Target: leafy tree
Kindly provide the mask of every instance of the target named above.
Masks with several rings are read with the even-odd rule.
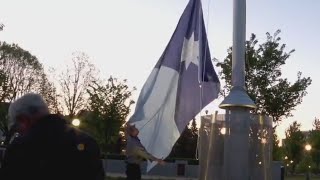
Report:
[[[190,128],[188,124],[172,149],[172,151],[169,157],[174,158],[195,158],[196,156],[197,145],[198,139],[198,130],[197,125],[195,119],[193,119]]]
[[[35,56],[34,56],[27,51],[15,44],[8,44],[4,42],[0,42],[0,71],[2,75],[1,89],[0,94],[0,102],[10,102],[21,96],[26,93],[32,91],[37,91],[40,85],[41,77],[43,73],[43,69],[42,65]]]
[[[7,74],[2,70],[0,70],[0,102],[4,102],[7,98],[6,98],[9,93],[8,94],[8,89],[10,89],[9,80],[9,78]]]
[[[294,121],[285,132],[286,137],[285,146],[286,156],[287,154],[288,159],[293,161],[291,165],[291,173],[293,174],[295,171],[296,165],[301,161],[303,157],[304,146],[305,139],[303,134],[300,129],[301,128],[301,124],[296,121]]]
[[[48,105],[48,107],[52,114],[53,113],[61,113],[61,106],[59,101],[59,97],[60,97],[57,92],[56,88],[53,82],[50,82],[46,74],[43,73],[41,77],[40,86],[38,91],[39,95],[40,93]]]
[[[70,118],[74,117],[79,111],[85,108],[88,94],[87,95],[87,90],[91,82],[95,80],[95,73],[96,71],[94,65],[89,62],[89,57],[85,53],[81,52],[73,53],[72,67],[67,67],[65,71],[60,74],[58,79],[61,91],[61,100],[68,113]]]
[[[314,123],[313,121],[313,126],[315,129],[316,130],[320,130],[320,119],[319,118],[315,118]]]
[[[320,120],[316,118],[313,123],[314,128],[310,133],[310,137],[309,139],[310,143],[312,146],[311,156],[314,163],[315,163],[317,173],[318,172],[320,172]]]
[[[90,85],[88,91],[89,96],[88,107],[88,112],[87,116],[83,120],[83,129],[90,133],[97,141],[101,148],[106,152],[111,152],[115,151],[113,146],[112,148],[112,144],[120,143],[121,138],[123,138],[123,134],[119,134],[123,131],[123,126],[127,117],[130,112],[130,108],[134,101],[130,100],[132,92],[136,88],[130,89],[126,80],[120,81],[115,78],[110,77],[105,85],[95,82]],[[117,148],[119,152],[119,148]]]
[[[294,83],[290,83],[287,78],[282,77],[281,67],[286,63],[288,59],[295,50],[286,51],[286,44],[282,44],[279,36],[280,30],[278,30],[272,36],[270,33],[266,33],[267,38],[265,42],[261,43],[257,40],[256,35],[252,33],[250,40],[246,41],[246,73],[245,75],[246,81],[245,85],[249,95],[257,105],[257,109],[253,113],[258,113],[265,114],[272,117],[274,122],[277,123],[281,122],[282,118],[292,116],[291,112],[297,105],[301,104],[303,98],[307,93],[306,89],[311,83],[311,77],[303,77],[301,72],[297,72],[297,78]],[[222,62],[218,62],[217,66],[221,68],[220,76],[224,80],[226,84],[222,92],[222,96],[228,93],[232,87],[231,82],[232,60],[232,48],[229,48],[227,57]]]
[[[297,166],[296,169],[296,173],[305,173],[309,171],[317,172],[316,167],[315,169],[315,164],[313,163],[312,158],[309,153],[305,153],[301,161]]]
[[[192,151],[192,147],[190,147],[191,143],[192,135],[193,137],[191,129],[190,130],[189,125],[186,126],[186,127],[179,138],[175,144],[169,157],[180,158],[193,158],[195,157],[195,153],[193,154],[190,152]]]
[[[272,151],[273,149],[272,155],[273,153],[273,160],[276,161],[281,161],[283,159],[284,155],[283,148],[279,146],[279,144],[280,142],[278,137],[276,133],[273,133],[273,147]]]
[[[3,136],[9,135],[8,134],[9,130],[8,127],[8,119],[7,117],[9,105],[8,103],[0,103],[0,130],[3,134]],[[1,135],[0,137],[1,139]]]
[[[4,27],[4,24],[0,23],[0,31],[2,31]]]

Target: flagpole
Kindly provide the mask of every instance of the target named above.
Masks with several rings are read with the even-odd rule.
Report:
[[[248,95],[245,86],[245,49],[246,27],[246,0],[233,0],[233,38],[232,61],[232,88],[228,96],[222,102],[219,107],[226,110],[226,129],[224,153],[224,179],[227,180],[249,179],[249,132],[250,114],[250,110],[257,107]]]

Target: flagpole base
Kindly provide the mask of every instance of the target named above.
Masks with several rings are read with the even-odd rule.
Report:
[[[257,108],[255,104],[251,99],[244,88],[243,87],[235,86],[234,88],[233,86],[229,94],[222,102],[219,106],[220,108],[224,109],[228,109],[234,107],[240,107],[253,109]]]
[[[233,86],[228,96],[222,102],[219,107],[226,110],[225,120],[226,131],[224,147],[224,157],[223,180],[230,180],[249,179],[251,168],[250,170],[249,153],[249,142],[249,138],[251,118],[250,109],[255,109],[256,107],[255,103],[251,99],[247,93],[244,87],[238,86]]]

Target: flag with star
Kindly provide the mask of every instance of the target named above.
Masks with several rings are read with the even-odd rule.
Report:
[[[207,105],[217,98],[220,90],[220,83],[212,63],[207,40],[202,9],[201,0],[190,0],[182,15],[174,33],[165,50],[149,76],[143,87],[139,96],[133,116],[129,119],[129,123],[134,124],[140,131],[139,137],[148,152],[159,158],[164,158],[168,156],[173,146],[189,122]],[[156,164],[154,162],[148,165],[148,171]]]

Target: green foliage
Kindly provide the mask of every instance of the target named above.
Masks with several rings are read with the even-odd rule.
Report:
[[[182,133],[180,137],[177,141],[173,148],[171,154],[168,156],[171,158],[195,158],[196,156],[197,145],[198,137],[198,130],[197,125],[195,119],[193,119],[192,122],[191,126],[186,126],[185,130]]]
[[[303,134],[300,129],[301,128],[301,124],[297,123],[297,121],[296,121],[292,123],[286,131],[285,133],[286,137],[286,140],[284,146],[286,152],[286,156],[287,156],[289,161],[293,161],[293,163],[291,163],[291,173],[293,174],[295,171],[296,166],[303,158],[304,149],[305,139]]]
[[[10,102],[13,100],[29,91],[36,90],[39,88],[40,84],[39,84],[43,70],[42,64],[38,60],[38,59],[27,51],[23,49],[16,44],[8,44],[4,42],[0,42],[0,72],[5,73],[6,80],[2,82],[2,85],[0,95],[0,102]]]
[[[306,153],[303,157],[300,163],[297,165],[296,169],[296,173],[305,173],[309,171],[313,171],[314,173],[315,169],[315,165],[312,161],[312,159],[310,155],[311,154]]]
[[[310,143],[312,147],[311,154],[312,159],[315,165],[315,169],[318,174],[320,171],[320,128],[319,130],[320,120],[316,118],[313,124],[315,129],[314,129],[310,132],[309,143]]]
[[[91,84],[88,91],[89,97],[88,108],[88,112],[83,121],[83,128],[93,136],[97,141],[100,146],[104,152],[112,152],[112,148],[111,144],[115,144],[123,135],[120,134],[121,130],[123,133],[123,126],[128,115],[129,114],[131,105],[134,104],[134,101],[130,100],[132,93],[133,89],[129,89],[126,80],[122,81],[118,81],[116,78],[110,77],[107,82],[106,85],[102,85],[96,82]]]
[[[61,106],[58,99],[59,98],[59,94],[58,96],[56,88],[54,84],[55,83],[50,82],[46,74],[42,74],[40,82],[40,86],[38,92],[44,99],[48,105],[48,107],[51,113],[61,113]]]
[[[268,115],[272,117],[275,123],[279,123],[282,119],[282,117],[288,117],[292,115],[291,112],[297,105],[301,104],[303,97],[307,94],[306,89],[311,83],[311,77],[303,77],[301,72],[297,72],[297,79],[294,83],[290,83],[287,78],[282,78],[281,66],[283,66],[294,51],[293,49],[287,52],[285,50],[286,45],[280,42],[281,38],[279,37],[280,29],[273,36],[267,33],[267,38],[265,42],[259,43],[255,34],[252,34],[250,39],[246,43],[246,72],[245,76],[246,80],[246,88],[250,97],[251,97],[258,107],[254,112]],[[231,84],[232,58],[232,48],[229,48],[227,57],[222,62],[218,62],[217,66],[221,68],[220,76],[226,83],[223,93],[221,94],[226,95],[232,87]]]
[[[315,130],[320,130],[320,119],[319,118],[315,118],[314,123],[313,121],[313,126]]]
[[[8,127],[8,119],[7,117],[9,104],[7,103],[0,103],[0,131],[6,135],[7,135],[9,130]]]
[[[273,149],[272,155],[273,153],[273,159],[271,160],[276,161],[281,161],[285,155],[284,156],[284,151],[282,147],[279,146],[280,141],[279,140],[277,135],[275,131],[273,133],[273,147],[272,151]]]

